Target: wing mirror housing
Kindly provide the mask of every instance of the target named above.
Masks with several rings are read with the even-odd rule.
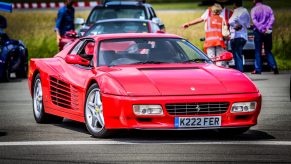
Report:
[[[74,24],[79,25],[84,25],[85,24],[85,20],[82,18],[77,18],[74,20]]]
[[[90,61],[83,58],[78,55],[73,54],[69,54],[65,57],[65,61],[69,64],[77,64],[85,66],[89,66],[90,65]]]
[[[229,61],[233,59],[233,54],[230,52],[226,52],[228,51],[224,52],[213,59],[214,62],[223,61]]]
[[[73,31],[67,31],[65,34],[66,37],[73,38],[78,38],[78,36],[77,32]]]
[[[160,18],[154,17],[153,19],[152,17],[152,22],[153,22],[158,25],[162,24],[162,23]]]

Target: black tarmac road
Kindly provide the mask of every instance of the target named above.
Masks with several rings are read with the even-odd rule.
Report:
[[[113,163],[190,163],[197,162],[202,163],[206,162],[217,163],[291,163],[291,115],[290,88],[290,81],[291,71],[275,75],[268,73],[264,73],[261,75],[253,75],[247,74],[256,84],[260,90],[263,96],[263,104],[258,124],[242,135],[234,137],[219,135],[215,132],[211,131],[140,131],[134,130],[121,132],[111,138],[103,139],[92,138],[87,132],[84,124],[65,119],[62,123],[42,124],[35,123],[32,112],[32,104],[30,95],[28,91],[27,80],[21,80],[15,79],[9,83],[0,83],[0,163]]]

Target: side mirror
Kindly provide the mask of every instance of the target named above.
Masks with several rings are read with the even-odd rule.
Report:
[[[154,17],[153,19],[152,17],[152,22],[153,22],[158,25],[162,24],[161,20],[159,19],[161,18]]]
[[[65,34],[66,37],[73,38],[78,38],[77,32],[73,31],[67,31]]]
[[[233,54],[230,52],[223,52],[223,53],[213,59],[214,62],[223,61],[229,61],[233,59]]]
[[[77,64],[85,66],[89,66],[90,63],[91,62],[83,58],[78,55],[73,54],[69,54],[65,57],[65,61],[69,64]]]
[[[85,24],[85,20],[82,18],[77,18],[74,20],[74,24],[78,25],[82,25]]]

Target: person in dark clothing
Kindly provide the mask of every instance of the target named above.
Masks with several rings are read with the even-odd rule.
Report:
[[[4,31],[4,29],[7,28],[7,21],[5,17],[1,15],[0,16],[0,45],[4,45],[6,41],[7,43],[7,41],[11,39],[9,37]]]
[[[73,0],[66,0],[65,4],[66,5],[62,7],[58,10],[58,14],[57,16],[55,29],[57,37],[58,44],[62,36],[68,31],[74,30],[74,18],[75,10],[73,7]]]
[[[253,0],[253,1],[255,5],[252,9],[251,11],[251,15],[254,26],[254,31],[255,53],[255,70],[251,73],[254,74],[261,74],[262,68],[262,59],[261,55],[262,49],[262,44],[264,44],[264,48],[268,63],[271,68],[274,72],[274,74],[279,74],[279,73],[276,61],[271,51],[272,49],[272,29],[275,19],[273,12],[273,10],[268,6],[263,4],[262,1],[264,0]]]

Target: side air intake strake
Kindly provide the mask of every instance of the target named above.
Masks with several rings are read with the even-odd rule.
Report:
[[[50,77],[50,93],[52,102],[56,105],[65,108],[72,108],[71,103],[71,89],[70,85],[61,80],[56,79],[58,78]]]

